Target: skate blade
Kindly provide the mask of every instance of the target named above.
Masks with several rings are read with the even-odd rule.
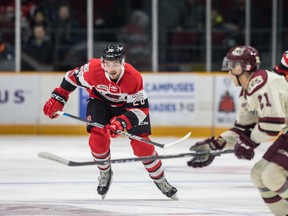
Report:
[[[177,193],[174,194],[174,195],[170,197],[172,200],[179,200],[177,196]]]
[[[101,195],[102,200],[106,199],[105,198],[107,193],[103,195]]]

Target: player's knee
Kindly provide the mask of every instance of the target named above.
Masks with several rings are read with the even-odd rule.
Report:
[[[132,140],[131,138],[131,142],[130,142],[135,156],[140,157],[146,156],[150,156],[154,153],[155,149],[153,145],[150,145],[137,140]],[[145,139],[149,139],[148,136],[141,135],[139,135]]]
[[[263,170],[262,174],[262,178],[263,182],[267,188],[268,188],[272,191],[278,191],[283,185],[287,180],[287,177],[282,174],[282,168],[277,165],[273,163],[271,163]]]
[[[259,162],[255,164],[251,170],[251,171],[250,175],[253,182],[255,186],[258,186],[256,187],[260,188],[264,186],[261,178],[261,166],[260,162]]]
[[[108,151],[110,146],[110,138],[105,129],[103,129],[94,127],[90,130],[89,145],[92,152],[100,154],[104,153]]]

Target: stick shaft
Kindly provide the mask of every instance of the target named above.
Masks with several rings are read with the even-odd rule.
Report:
[[[78,166],[97,165],[101,165],[119,163],[135,162],[140,161],[145,161],[161,159],[166,159],[177,158],[198,156],[200,155],[207,154],[207,152],[192,152],[175,154],[167,155],[162,155],[143,157],[139,157],[125,158],[115,159],[103,161],[96,161],[98,162],[92,161],[80,162],[69,160],[66,159],[48,152],[41,152],[40,154],[39,152],[39,157],[57,162],[69,166]],[[227,149],[225,150],[220,150],[210,151],[209,154],[216,156],[220,156],[220,155],[229,153],[233,153],[235,151],[232,149]]]
[[[191,133],[192,132],[187,133],[185,136],[178,140],[171,143],[162,144],[154,141],[145,139],[141,137],[135,135],[122,131],[118,131],[115,133],[118,133],[131,139],[137,140],[143,142],[147,144],[153,145],[162,148],[168,148],[178,144],[186,140],[190,137]],[[86,124],[101,128],[104,128],[105,126],[101,124],[96,122],[92,122],[80,117],[67,113],[61,111],[57,111],[59,112],[55,112],[59,115],[61,115],[75,119],[82,122],[85,122]]]

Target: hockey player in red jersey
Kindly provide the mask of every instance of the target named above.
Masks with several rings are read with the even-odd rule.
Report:
[[[67,72],[62,82],[59,87],[55,88],[50,99],[46,103],[43,110],[45,114],[51,118],[57,117],[56,112],[62,110],[70,95],[77,87],[85,88],[88,92],[90,97],[87,106],[87,120],[105,125],[107,126],[103,129],[88,125],[86,130],[90,133],[89,144],[94,161],[101,161],[110,159],[110,137],[116,138],[119,135],[115,132],[126,130],[130,133],[141,137],[147,139],[151,133],[148,98],[143,87],[143,82],[141,74],[131,65],[125,62],[125,55],[123,46],[110,44],[103,51],[101,59],[92,58],[88,63]],[[177,199],[177,189],[169,184],[165,177],[161,160],[144,161],[143,164],[152,179],[163,194],[172,199]],[[113,172],[112,172],[111,165],[98,165],[100,173],[99,182],[97,189],[98,194],[104,199],[112,181]],[[139,157],[148,156],[154,156],[158,154],[153,146],[131,138],[130,143],[135,155]]]
[[[224,69],[228,69],[230,77],[236,86],[241,86],[242,90],[239,99],[240,104],[238,116],[234,127],[226,131],[216,138],[212,137],[197,143],[190,148],[190,150],[197,151],[207,151],[226,148],[234,148],[234,152],[237,158],[251,160],[254,156],[254,149],[258,147],[263,142],[277,138],[267,150],[264,154],[262,159],[254,165],[251,171],[251,177],[255,185],[258,189],[265,203],[274,215],[281,216],[288,215],[288,119],[288,84],[285,78],[288,73],[288,52],[286,51],[282,56],[280,64],[276,65],[273,70],[274,72],[266,70],[259,70],[260,61],[258,52],[255,48],[248,46],[238,46],[230,49],[224,60],[228,64],[223,66]],[[193,158],[187,165],[195,168],[208,166],[213,161],[215,157],[208,154],[202,157]]]

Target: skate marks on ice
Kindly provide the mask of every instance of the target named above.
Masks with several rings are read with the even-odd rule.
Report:
[[[222,202],[225,206],[220,207],[215,205],[209,205],[206,207],[200,207],[197,202],[193,202],[192,200],[187,201],[175,201],[164,199],[123,199],[89,200],[82,199],[78,201],[62,200],[60,202],[43,202],[39,201],[29,202],[17,202],[0,204],[0,215],[7,216],[26,216],[30,215],[45,216],[99,216],[128,216],[132,215],[143,216],[149,215],[150,216],[171,216],[198,215],[205,216],[215,215],[256,216],[260,215],[267,216],[272,215],[264,210],[247,210],[243,211],[240,207],[233,206],[235,210],[227,208],[227,202]],[[171,202],[178,202],[176,205]]]
[[[60,205],[56,203],[46,203],[48,204],[36,202],[36,203],[31,202],[31,203],[6,204],[0,204],[0,215],[11,216],[21,215],[26,216],[30,215],[45,216],[54,216],[58,215],[67,216],[81,216],[79,215],[92,216],[98,215],[105,216],[119,216],[124,214],[115,214],[114,212],[110,213],[106,211],[97,211],[86,208],[77,207],[69,205]]]
[[[187,158],[174,159],[162,161],[166,171],[166,177],[178,190],[178,201],[171,200],[163,195],[148,176],[141,163],[117,164],[113,165],[114,180],[104,201],[97,193],[98,177],[97,167],[67,167],[38,158],[38,153],[42,151],[50,151],[69,158],[82,161],[89,160],[90,154],[87,144],[87,137],[37,136],[0,136],[0,172],[0,215],[7,216],[25,216],[29,215],[46,216],[74,215],[87,216],[93,215],[108,216],[128,216],[133,215],[142,216],[147,215],[152,216],[209,215],[262,216],[271,215],[259,196],[250,179],[250,167],[255,161],[246,162],[237,160],[230,155],[218,157],[212,166],[205,169],[193,169],[186,166]],[[133,153],[126,138],[119,138],[111,144],[113,158],[132,157]],[[184,153],[196,140],[189,139],[188,143],[182,144],[172,149],[157,149],[159,154]],[[157,139],[162,142],[171,142],[176,137]]]

